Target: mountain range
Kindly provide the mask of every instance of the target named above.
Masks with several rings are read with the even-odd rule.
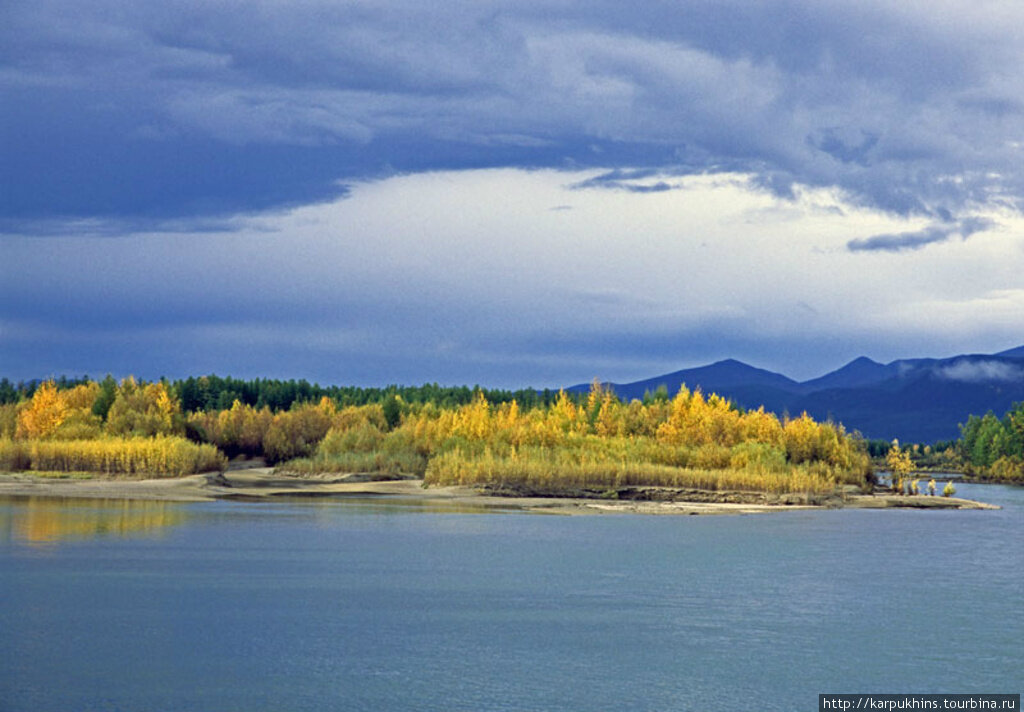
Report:
[[[625,384],[608,383],[622,400],[640,398],[664,385],[672,396],[684,384],[692,390],[698,387],[705,393],[717,393],[748,409],[761,406],[780,415],[806,412],[813,417],[842,423],[849,431],[857,430],[866,438],[928,443],[959,438],[959,427],[972,414],[981,415],[991,410],[1000,416],[1015,403],[1024,401],[1024,346],[992,354],[966,354],[942,359],[928,358],[898,360],[883,364],[862,356],[823,376],[802,382],[731,359]],[[579,384],[566,390],[587,391],[589,384]]]

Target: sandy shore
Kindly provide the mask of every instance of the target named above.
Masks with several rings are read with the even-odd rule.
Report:
[[[274,473],[271,468],[252,468],[178,478],[140,480],[94,479],[63,479],[36,476],[28,473],[0,474],[0,495],[181,501],[207,501],[217,499],[255,500],[289,496],[346,498],[389,497],[405,503],[452,509],[496,509],[567,514],[628,513],[690,515],[725,514],[749,514],[821,508],[890,508],[999,509],[992,505],[956,498],[918,496],[900,497],[885,494],[865,495],[850,493],[816,504],[801,503],[798,498],[775,499],[749,493],[673,493],[674,501],[650,497],[648,492],[635,499],[605,499],[575,497],[499,496],[468,487],[422,487],[422,480],[370,481],[362,475],[296,477]],[[677,501],[684,499],[706,501]]]

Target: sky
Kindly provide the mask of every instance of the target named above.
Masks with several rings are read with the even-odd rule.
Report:
[[[205,374],[306,379],[324,384],[479,384],[491,387],[558,387],[599,379],[623,383],[731,357],[802,380],[817,377],[861,355],[885,362],[899,358],[998,352],[1024,343],[1024,5],[1013,0],[675,0],[671,2],[400,0],[138,2],[127,0],[0,2],[0,375],[16,380],[62,375],[177,377]]]

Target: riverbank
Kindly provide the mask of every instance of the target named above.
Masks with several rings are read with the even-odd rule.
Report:
[[[957,498],[918,496],[898,496],[882,493],[866,495],[849,490],[826,498],[810,498],[800,495],[774,495],[750,492],[719,492],[665,488],[626,488],[611,492],[568,492],[556,497],[541,493],[453,486],[423,487],[422,480],[410,479],[378,481],[366,475],[293,476],[274,472],[272,468],[256,468],[173,478],[134,480],[47,477],[28,473],[0,474],[0,496],[25,496],[182,501],[208,501],[218,499],[263,500],[280,497],[365,497],[384,496],[439,505],[567,514],[626,513],[690,515],[767,513],[797,509],[860,508],[997,509],[994,505]]]

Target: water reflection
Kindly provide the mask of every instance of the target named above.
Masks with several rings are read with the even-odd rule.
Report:
[[[320,512],[328,512],[337,507],[344,507],[350,514],[390,515],[407,513],[468,514],[485,514],[523,512],[523,507],[511,499],[508,504],[484,503],[475,503],[470,500],[450,500],[435,498],[388,495],[355,496],[354,495],[317,497],[301,496],[279,496],[273,498],[272,504],[298,505]],[[266,504],[266,499],[259,500]]]
[[[126,537],[151,534],[184,523],[187,517],[186,509],[177,503],[161,501],[106,499],[78,499],[43,497],[0,498],[0,539],[35,545],[43,545],[61,542],[86,540],[98,537]]]

